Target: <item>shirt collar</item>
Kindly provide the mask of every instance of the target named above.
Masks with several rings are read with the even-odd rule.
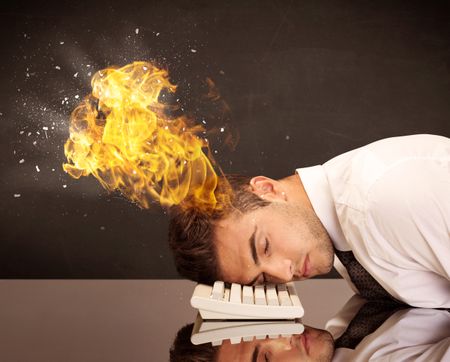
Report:
[[[336,249],[344,251],[350,250],[350,246],[348,244],[342,231],[334,205],[334,202],[325,172],[321,165],[296,169],[296,171],[299,176],[310,201],[316,214],[322,223],[329,235]]]

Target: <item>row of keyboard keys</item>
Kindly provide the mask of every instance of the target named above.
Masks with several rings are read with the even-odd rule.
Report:
[[[299,298],[295,293],[295,289],[291,286],[283,284],[276,285],[258,285],[253,287],[251,286],[241,286],[240,284],[232,283],[230,288],[226,288],[224,282],[220,281],[216,281],[213,286],[211,298],[218,300],[227,301],[240,304],[251,304],[262,305],[279,306],[277,305],[286,306],[299,305]]]

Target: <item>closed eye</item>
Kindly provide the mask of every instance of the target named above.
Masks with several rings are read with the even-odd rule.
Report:
[[[266,237],[265,241],[264,254],[267,255],[269,254],[270,248],[270,244],[268,239]]]

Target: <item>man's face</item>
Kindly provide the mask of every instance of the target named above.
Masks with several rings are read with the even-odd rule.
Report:
[[[323,361],[331,361],[334,351],[334,343],[330,334],[327,331],[306,327],[304,333],[300,335],[295,335],[285,338],[257,340],[256,339],[250,342],[243,342],[239,344],[231,344],[228,340],[222,344],[218,352],[217,358],[217,362],[237,361],[242,362],[276,362]]]
[[[224,281],[242,284],[283,283],[292,280],[302,280],[317,275],[326,273],[331,270],[334,255],[330,238],[313,210],[306,207],[300,203],[296,204],[276,199],[268,206],[243,214],[237,212],[218,222],[215,229],[215,240],[219,267]]]

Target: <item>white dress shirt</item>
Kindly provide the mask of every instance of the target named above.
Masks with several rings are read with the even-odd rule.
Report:
[[[297,169],[306,192],[317,215],[328,232],[336,249],[343,251],[352,250],[355,257],[366,270],[395,298],[413,306],[429,308],[450,308],[450,139],[441,136],[427,135],[414,135],[384,139],[335,157],[321,166]],[[343,265],[335,257],[335,268],[353,286]]]
[[[450,313],[444,310],[411,308],[397,311],[385,321],[372,333],[364,337],[354,349],[346,348],[337,348],[333,357],[333,362],[360,361],[364,362],[369,361],[446,361],[450,360]],[[334,318],[327,322],[326,328],[332,335],[335,340],[342,335],[354,316],[365,302],[361,299],[352,297],[338,314]]]

